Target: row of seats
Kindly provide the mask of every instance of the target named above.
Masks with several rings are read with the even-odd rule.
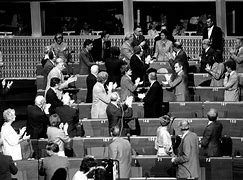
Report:
[[[243,167],[243,158],[231,158],[223,157],[221,158],[200,159],[201,171],[201,176],[202,174],[201,180],[242,180],[243,172],[238,169]],[[135,160],[142,167],[132,167],[132,177],[138,176],[140,174],[147,179],[151,179],[148,177],[154,177],[153,180],[157,177],[165,177],[156,180],[176,180],[173,178],[165,178],[169,176],[169,171],[171,167],[171,157],[166,157],[161,160],[163,161],[158,161],[156,156],[133,156],[133,165]],[[17,161],[17,165],[19,170],[16,176],[17,180],[27,180],[38,179],[43,180],[43,177],[38,177],[38,160],[23,160],[21,161]],[[69,168],[68,172],[70,179],[74,174],[79,168],[82,158],[69,158]],[[136,179],[132,178],[130,179]]]
[[[96,157],[97,158],[107,158],[108,156],[108,145],[112,142],[112,138],[108,136],[104,136],[106,137],[77,137],[73,138],[72,144],[73,150],[73,157],[84,157],[84,155],[92,155]],[[136,151],[138,155],[154,155],[156,154],[156,150],[154,148],[154,142],[156,138],[156,136],[130,136],[130,141],[132,148]],[[48,139],[44,139],[36,140],[32,139],[31,142],[33,148],[37,153],[38,157],[44,157],[46,156],[45,147],[47,143]],[[233,146],[232,149],[232,154],[234,155],[243,154],[243,138],[241,137],[231,137]],[[200,154],[204,156],[204,152],[203,149],[200,149]],[[23,145],[23,148],[25,148],[25,145]],[[23,157],[27,157],[24,154]]]
[[[86,119],[82,121],[85,132],[86,130],[85,136],[94,137],[100,137],[109,136],[108,131],[108,120],[106,119]],[[222,133],[223,135],[227,135],[235,137],[243,137],[243,119],[221,118],[217,119],[221,122],[224,128]],[[141,131],[141,136],[152,136],[156,135],[156,131],[159,126],[160,126],[160,122],[159,118],[143,118],[145,119],[140,119],[138,120],[140,125]],[[198,136],[202,136],[203,135],[204,127],[206,127],[208,122],[208,118],[191,118],[193,119],[189,119],[190,125],[191,130],[197,134]],[[175,134],[180,134],[180,131],[178,127],[178,123],[185,118],[176,118],[173,123],[172,125],[175,130]],[[129,124],[131,128],[135,129],[135,122],[130,120]]]

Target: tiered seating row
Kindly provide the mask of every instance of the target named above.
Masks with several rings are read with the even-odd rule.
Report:
[[[241,180],[243,175],[242,171],[239,171],[239,168],[242,168],[243,164],[243,158],[236,158],[232,159],[232,158],[224,157],[220,158],[200,159],[201,169],[201,176],[202,174],[201,180],[218,180],[216,179],[225,180]],[[163,180],[173,180],[170,178],[164,178],[169,176],[168,171],[171,166],[171,158],[164,157],[162,161],[158,161],[155,156],[133,156],[133,162],[135,158],[140,165],[142,170],[142,176],[147,178],[145,179],[151,179],[148,177],[156,177],[153,180],[157,177],[164,177]],[[19,170],[16,178],[19,180],[29,180],[38,179],[43,180],[43,177],[38,177],[38,160],[23,160],[21,161],[17,161],[17,165]],[[77,170],[78,170],[82,160],[82,158],[69,158],[69,177],[71,178]],[[133,167],[132,170],[133,177],[135,177],[135,172],[139,167]]]

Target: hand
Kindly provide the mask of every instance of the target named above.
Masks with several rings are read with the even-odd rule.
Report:
[[[112,82],[108,82],[110,83],[107,85],[108,92],[112,92],[113,87],[113,83]]]
[[[172,164],[173,162],[174,164],[176,157],[173,157],[171,160]]]
[[[150,64],[151,60],[151,56],[149,55],[145,58],[145,62],[146,64]]]
[[[140,46],[144,46],[146,42],[147,41],[142,41],[140,44]]]
[[[138,97],[139,99],[143,99],[145,96],[144,92],[143,94],[138,94]]]
[[[26,133],[25,133],[22,139],[25,140],[30,139],[30,135],[26,135]]]
[[[5,87],[6,83],[6,79],[4,78],[2,81],[2,86]]]
[[[170,81],[172,74],[166,74],[164,75],[167,82],[168,83]]]
[[[22,127],[19,131],[19,135],[21,136],[25,133],[26,129],[26,127]]]
[[[114,84],[113,82],[112,89],[116,89],[117,87],[117,83],[115,82]]]
[[[68,131],[67,133],[68,127],[68,123],[65,123],[63,129],[66,135],[68,135]]]
[[[7,88],[10,88],[12,86],[13,82],[14,81],[8,81],[7,84]]]
[[[135,81],[135,85],[138,86],[140,82],[140,78],[137,78]]]
[[[210,71],[211,69],[210,65],[208,64],[206,64],[206,68],[205,69],[206,71]]]
[[[77,81],[77,76],[73,76],[69,77],[67,81],[70,83]]]
[[[128,107],[132,107],[133,98],[134,97],[130,96],[126,98],[125,103]]]
[[[49,109],[51,105],[52,104],[47,103],[49,104],[45,104],[44,109],[45,114],[49,114]]]
[[[167,81],[162,81],[162,84],[167,85],[170,83]]]
[[[59,126],[60,129],[63,129],[64,128],[64,124],[62,123],[60,123]]]

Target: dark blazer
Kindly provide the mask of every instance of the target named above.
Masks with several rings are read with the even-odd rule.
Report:
[[[49,119],[48,117],[38,106],[34,105],[29,105],[27,108],[28,119],[27,124],[27,134],[29,134],[31,139],[47,138],[46,131],[47,131],[47,127],[49,124]]]
[[[78,127],[79,117],[79,113],[78,109],[71,107],[67,105],[63,105],[56,108],[56,113],[60,116],[61,122],[66,123],[68,123],[68,130],[67,130],[69,137],[80,136],[84,136],[84,131],[81,127],[81,132],[78,132],[77,125]]]
[[[56,111],[55,112],[56,107],[62,106],[63,104],[63,102],[59,99],[58,98],[56,94],[53,90],[52,88],[49,88],[46,94],[46,103],[52,104],[51,105],[49,109],[49,113],[50,115],[55,113]]]
[[[112,57],[108,58],[107,57],[105,64],[107,71],[108,75],[108,79],[107,82],[116,82],[120,87],[121,74],[121,70],[122,66],[126,63],[124,61],[118,58]]]
[[[173,61],[170,61],[170,62],[172,69],[174,69],[174,65],[179,62],[180,63],[183,65],[183,70],[185,74],[188,74],[189,70],[189,67],[188,58],[185,52],[186,51],[180,50],[178,54]]]
[[[181,142],[178,148],[178,154],[176,158],[174,163],[178,165],[177,172],[177,178],[186,178],[190,177],[190,176],[194,178],[198,178],[200,173],[199,156],[199,151],[198,136],[194,133],[189,131],[181,141]]]
[[[11,175],[12,173],[13,175],[17,174],[18,169],[17,168],[14,163],[11,156],[3,155],[1,152],[0,154],[0,179],[3,180],[12,180]]]
[[[55,66],[53,62],[50,62],[52,61],[48,59],[45,64],[43,69],[42,73],[44,77],[43,81],[44,89],[46,88],[47,82],[47,77],[49,73],[52,69],[52,68],[56,67]]]
[[[130,65],[132,72],[132,77],[131,75],[133,83],[135,83],[135,81],[139,76],[140,80],[141,81],[145,81],[146,70],[149,68],[149,65],[144,63],[142,59],[141,60],[137,57],[138,56],[134,54],[134,56],[133,54],[130,61]]]
[[[210,39],[211,41],[211,47],[215,50],[220,50],[222,53],[223,49],[223,40],[222,31],[220,27],[214,25],[212,32],[211,37],[208,37],[208,29],[206,26],[203,30],[203,39]]]
[[[97,79],[94,75],[90,73],[87,77],[86,79],[87,91],[86,99],[86,103],[92,103],[93,86],[96,84],[97,80]]]
[[[161,86],[158,81],[155,81],[148,91],[146,95],[143,100],[144,104],[144,117],[147,118],[157,118],[162,116],[162,107],[163,95],[163,91]]]
[[[97,64],[94,61],[92,56],[90,52],[89,52],[85,49],[83,48],[79,54],[79,70],[80,68],[79,74],[84,75],[88,75],[90,71],[90,67],[95,64]]]
[[[92,55],[95,61],[106,61],[104,60],[110,56],[110,53],[111,41],[104,41],[103,50],[103,58],[102,55],[102,39],[100,38],[93,40],[93,48],[91,52]]]
[[[129,108],[125,105],[124,104],[122,108],[120,107],[116,107],[114,104],[110,103],[109,103],[106,109],[107,117],[108,117],[109,129],[109,133],[111,128],[117,125],[120,127],[121,127],[121,120],[123,114],[123,118],[130,118],[134,115],[133,114],[132,108]],[[127,128],[128,125],[123,120],[124,124],[124,128]],[[124,116],[122,111],[122,110],[124,111]]]
[[[214,61],[214,56],[215,52],[213,48],[210,47],[206,53],[204,49],[201,57],[200,73],[207,73],[206,69],[205,71],[206,65],[207,64],[213,65],[213,64],[215,60]]]
[[[221,142],[220,144],[221,135],[223,127],[220,121],[215,121],[210,124],[206,126],[203,135],[203,139],[202,137],[201,143],[202,147],[206,150],[206,156],[210,157],[221,156]]]
[[[133,33],[133,43],[132,41],[131,45],[134,49],[135,46],[139,46],[141,42],[145,41],[146,42],[144,46],[142,47],[144,51],[144,56],[146,56],[150,54],[149,49],[149,43],[148,42],[143,35],[139,35],[137,39],[136,37]]]

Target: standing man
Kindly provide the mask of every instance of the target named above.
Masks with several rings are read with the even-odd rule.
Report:
[[[103,31],[100,38],[94,40],[93,45],[94,46],[91,52],[93,57],[95,61],[101,61],[105,62],[106,58],[110,57],[110,53],[111,41],[109,39],[109,34],[105,31]]]
[[[130,60],[134,52],[133,45],[132,47],[133,38],[133,34],[131,33],[127,33],[125,36],[124,41],[121,47],[120,48],[120,58],[123,59],[128,65],[130,62]]]
[[[142,30],[140,26],[136,26],[134,29],[133,38],[132,46],[133,48],[137,46],[140,46],[144,51],[144,56],[150,55],[149,54],[149,46],[144,36],[143,35]]]
[[[49,124],[49,118],[45,110],[46,106],[46,102],[44,97],[42,96],[37,96],[35,99],[35,105],[29,105],[27,108],[28,121],[27,122],[27,134],[29,134],[31,139],[47,138],[46,131],[47,131],[47,127]]]
[[[148,78],[150,83],[150,87],[146,94],[140,94],[137,96],[141,99],[143,99],[144,105],[144,117],[147,118],[157,118],[162,116],[162,107],[163,95],[163,91],[161,86],[157,80],[157,74],[155,69],[150,72],[149,71]]]
[[[201,146],[206,150],[206,156],[209,157],[216,157],[221,156],[221,144],[220,140],[223,127],[221,123],[222,122],[217,121],[218,113],[215,109],[210,109],[208,113],[207,112],[208,120],[209,120],[208,124],[205,128],[201,142]]]
[[[86,99],[86,103],[92,103],[93,90],[93,86],[96,84],[97,80],[97,76],[99,72],[99,68],[98,65],[92,65],[91,68],[90,72],[86,79],[87,91]]]
[[[225,66],[227,71],[226,70],[224,81],[224,86],[225,90],[224,97],[224,101],[239,101],[239,84],[238,75],[236,71],[236,63],[232,60],[230,60],[225,62]]]
[[[131,175],[131,170],[132,154],[132,150],[131,145],[129,141],[119,137],[120,133],[120,131],[119,127],[116,126],[111,129],[111,136],[113,137],[112,142],[109,146],[108,154],[109,158],[116,160],[120,161],[119,162],[120,178],[125,178],[129,179]]]
[[[180,144],[178,148],[178,154],[177,156],[172,158],[171,160],[174,164],[178,165],[176,174],[177,178],[186,178],[184,179],[190,178],[194,178],[198,179],[199,177],[200,172],[199,157],[199,151],[198,136],[194,133],[189,130],[189,122],[186,120],[182,120],[179,124],[182,134],[182,139]]]
[[[235,50],[232,49],[230,52],[230,58],[236,62],[236,69],[237,73],[242,73],[243,71],[243,38],[237,38],[236,41]]]
[[[177,62],[174,67],[176,74],[176,76],[174,80],[168,82],[169,88],[174,90],[175,98],[176,101],[187,101],[189,100],[188,83],[188,78],[186,74],[184,73],[182,64],[180,63],[182,62]]]
[[[202,52],[200,59],[200,73],[207,73],[207,71],[205,69],[208,63],[210,65],[214,64],[215,60],[214,58],[215,52],[213,48],[212,48],[210,44],[210,40],[208,39],[204,39],[202,42],[203,51]]]
[[[93,58],[90,52],[92,50],[93,46],[93,41],[89,39],[87,39],[84,41],[83,48],[80,53],[79,56],[79,67],[80,69],[79,74],[84,75],[88,75],[90,71],[90,67],[95,64],[96,64],[96,63]]]
[[[222,57],[223,49],[223,41],[222,32],[221,28],[215,25],[215,21],[213,17],[214,16],[208,15],[207,18],[206,22],[208,26],[203,29],[203,41],[204,39],[208,39],[210,40],[211,46],[214,50],[215,51],[220,53]],[[221,56],[221,61],[223,60]]]

